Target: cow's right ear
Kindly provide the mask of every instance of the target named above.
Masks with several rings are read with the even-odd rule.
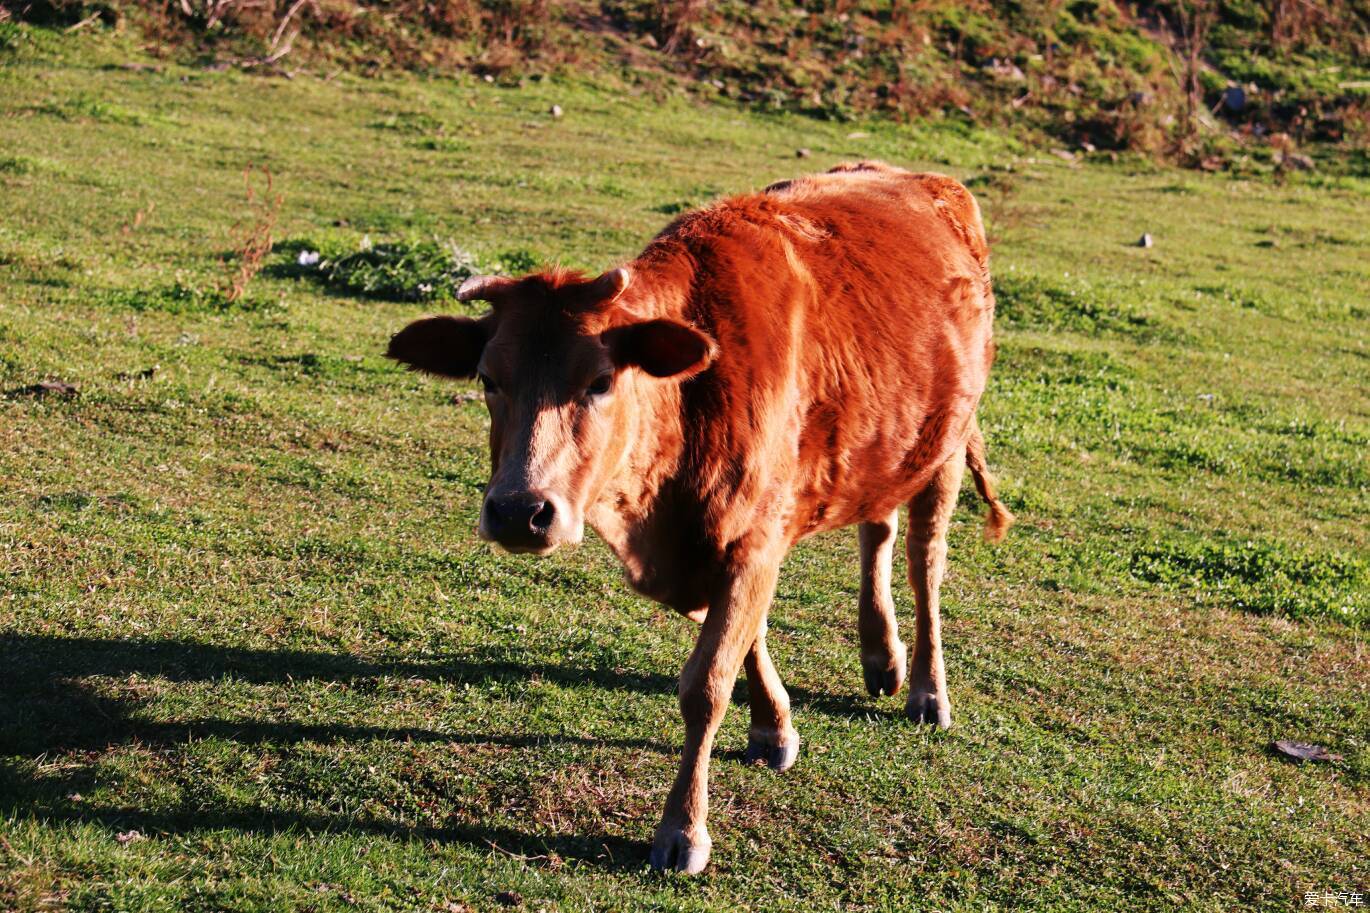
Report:
[[[456,378],[470,378],[475,376],[480,358],[488,338],[488,328],[486,321],[463,317],[441,316],[421,319],[410,324],[391,338],[386,355],[416,370],[441,376]]]

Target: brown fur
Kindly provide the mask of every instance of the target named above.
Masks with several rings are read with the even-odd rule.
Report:
[[[860,630],[866,684],[875,693],[900,690],[906,665],[888,588],[898,507],[909,504],[908,556],[918,610],[907,712],[916,720],[949,725],[937,595],[945,563],[947,525],[965,467],[990,508],[985,536],[999,539],[1013,518],[995,495],[975,414],[993,359],[993,300],[983,228],[974,198],[952,179],[865,161],[771,186],[764,192],[725,200],[676,219],[627,268],[593,279],[558,270],[508,282],[472,281],[494,310],[480,321],[434,324],[447,343],[410,328],[395,337],[389,354],[420,369],[457,376],[479,373],[490,385],[492,473],[481,531],[511,548],[542,553],[579,538],[584,521],[591,524],[622,562],[633,587],[703,625],[679,684],[686,735],[682,764],[653,847],[653,864],[697,872],[707,861],[707,768],[712,743],[739,669],[747,665],[752,719],[750,754],[783,770],[799,747],[785,692],[765,650],[765,623],[781,560],[793,543],[819,532],[859,523],[862,547]],[[507,532],[508,506],[529,500],[555,521]],[[458,364],[449,352],[468,349],[479,342],[478,362]]]

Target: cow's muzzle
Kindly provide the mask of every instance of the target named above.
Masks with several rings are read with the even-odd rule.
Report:
[[[578,525],[571,522],[569,506],[558,496],[532,491],[521,491],[510,493],[491,493],[486,497],[482,511],[479,531],[482,538],[496,543],[511,552],[546,554],[554,550],[557,546],[575,541],[574,531]]]

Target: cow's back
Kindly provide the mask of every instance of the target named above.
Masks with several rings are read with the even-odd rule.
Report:
[[[688,247],[697,275],[685,316],[716,335],[721,349],[710,380],[695,384],[687,397],[702,488],[727,492],[724,539],[745,526],[756,509],[771,509],[777,483],[786,487],[784,511],[791,539],[887,514],[915,494],[962,436],[985,383],[992,356],[993,299],[988,276],[988,253],[977,205],[965,187],[942,175],[912,173],[878,163],[860,163],[769,187],[762,193],[728,200],[678,221],[657,240]]]
[[[968,190],[955,179],[936,173],[913,173],[878,161],[839,164],[828,172],[776,183],[766,188],[765,193],[802,211],[818,215],[820,219],[837,211],[854,212],[858,220],[870,221],[882,216],[903,216],[911,227],[928,227],[930,213],[951,232],[959,243],[958,253],[969,254],[972,261],[961,265],[982,273],[987,270],[989,253],[978,205]]]

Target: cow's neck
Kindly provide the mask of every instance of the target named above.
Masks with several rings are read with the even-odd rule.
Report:
[[[588,513],[587,519],[621,559],[627,562],[631,533],[651,513],[663,482],[679,464],[682,441],[678,396],[672,396],[673,391],[659,388],[667,386],[641,378],[635,378],[633,400],[624,411],[616,436],[620,448],[612,461],[598,497]],[[670,398],[678,403],[674,411],[668,407]]]
[[[704,530],[698,527],[703,518],[697,487],[685,479],[686,425],[680,383],[654,380],[640,374],[633,379],[632,397],[621,428],[624,445],[586,519],[622,562],[629,582],[637,591],[687,614],[703,613],[711,553]],[[667,318],[692,322],[687,310],[687,298],[696,269],[689,252],[679,245],[659,239],[632,264],[635,281],[622,305],[640,319]]]
[[[690,573],[690,557],[680,546],[690,540],[680,525],[685,519],[670,492],[680,473],[685,445],[679,386],[642,377],[635,379],[634,402],[626,409],[622,429],[624,446],[614,462],[614,468],[587,514],[587,520],[623,564],[629,584],[645,595],[688,613],[694,610],[699,597],[682,589],[683,578]]]

